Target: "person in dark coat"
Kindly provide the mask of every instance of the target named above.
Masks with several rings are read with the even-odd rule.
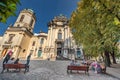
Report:
[[[17,58],[14,63],[15,64],[19,64],[19,58]]]
[[[26,65],[29,65],[30,59],[32,54],[30,53],[27,57],[27,61]]]

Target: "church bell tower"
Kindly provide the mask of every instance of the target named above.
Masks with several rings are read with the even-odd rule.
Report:
[[[15,58],[23,58],[25,59],[29,50],[28,48],[32,37],[33,35],[33,31],[36,20],[35,14],[33,10],[31,9],[25,9],[21,11],[15,23],[13,24],[15,25],[9,25],[9,26],[5,32],[2,39],[0,49],[1,53],[0,55],[1,57],[5,57],[6,55],[9,51],[10,50],[14,51],[13,52],[13,55],[11,55]]]
[[[25,9],[21,11],[14,25],[14,27],[20,27],[28,29],[30,32],[33,32],[34,26],[36,20],[35,13],[34,14],[33,10],[29,9]]]

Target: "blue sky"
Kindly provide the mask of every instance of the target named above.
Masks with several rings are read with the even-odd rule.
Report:
[[[34,9],[32,10],[35,12],[37,20],[35,24],[34,31],[32,32],[37,33],[39,33],[41,29],[43,32],[47,32],[48,31],[48,27],[47,24],[50,20],[54,18],[54,16],[57,16],[61,14],[65,15],[68,18],[70,18],[71,13],[77,8],[77,2],[81,1],[79,0],[20,0],[21,4],[22,5],[18,5],[17,10],[16,12],[17,16],[13,16],[9,18],[8,19],[6,24],[0,23],[0,35],[3,35],[6,30],[10,24],[14,24],[14,23],[16,20],[18,16],[20,11],[26,8]]]

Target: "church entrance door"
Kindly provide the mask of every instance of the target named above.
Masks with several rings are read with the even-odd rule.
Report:
[[[38,57],[41,57],[42,51],[40,49],[38,52]]]

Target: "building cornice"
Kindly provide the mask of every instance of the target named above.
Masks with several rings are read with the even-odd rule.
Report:
[[[20,27],[10,27],[5,31],[7,32],[11,31],[9,32],[13,31],[16,32],[20,31],[24,32],[30,36],[32,37],[33,35],[34,34],[27,29],[28,28]]]

